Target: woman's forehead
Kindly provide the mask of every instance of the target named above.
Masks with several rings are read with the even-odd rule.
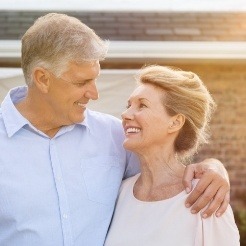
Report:
[[[159,88],[154,86],[155,85],[149,84],[139,84],[132,93],[129,98],[130,100],[136,98],[150,98],[154,96],[161,96],[165,95],[164,91]]]

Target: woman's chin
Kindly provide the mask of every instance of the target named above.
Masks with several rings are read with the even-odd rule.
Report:
[[[127,150],[134,152],[135,151],[137,147],[136,144],[130,142],[126,140],[123,142],[123,147]]]

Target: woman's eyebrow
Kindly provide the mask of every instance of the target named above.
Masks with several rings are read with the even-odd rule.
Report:
[[[140,101],[144,100],[150,102],[147,98],[139,98]]]

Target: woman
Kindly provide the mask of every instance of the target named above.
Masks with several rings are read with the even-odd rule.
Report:
[[[114,216],[105,244],[107,246],[135,246],[142,245],[155,246],[159,245],[172,246],[194,246],[216,246],[220,245],[227,246],[239,245],[239,235],[230,206],[220,219],[213,216],[206,219],[202,218],[200,213],[192,215],[184,205],[187,194],[183,189],[182,181],[185,165],[185,160],[193,155],[201,144],[207,142],[208,134],[208,124],[212,113],[215,107],[215,103],[205,86],[196,74],[160,66],[150,66],[141,70],[137,79],[139,85],[129,98],[127,110],[122,115],[124,129],[126,137],[124,143],[125,148],[136,153],[140,159],[141,167],[141,173],[124,181],[121,188]]]

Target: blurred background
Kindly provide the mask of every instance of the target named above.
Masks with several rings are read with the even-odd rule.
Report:
[[[231,202],[241,234],[241,245],[246,245],[246,4],[245,0],[202,0],[198,1],[192,0],[185,1],[181,0],[150,1],[144,0],[115,0],[95,1],[71,0],[50,1],[44,0],[37,3],[30,0],[6,1],[0,0],[0,103],[10,88],[25,84],[20,65],[20,40],[24,32],[31,26],[35,19],[49,12],[62,12],[76,17],[93,29],[99,36],[110,41],[110,47],[107,59],[101,63],[102,70],[98,85],[100,93],[100,99],[96,102],[91,103],[90,108],[119,117],[125,107],[128,96],[135,86],[133,74],[145,64],[156,64],[169,65],[192,71],[198,74],[204,82],[214,97],[218,107],[211,123],[212,136],[210,144],[203,147],[193,160],[199,161],[209,157],[217,158],[223,162],[229,174],[231,183]]]

